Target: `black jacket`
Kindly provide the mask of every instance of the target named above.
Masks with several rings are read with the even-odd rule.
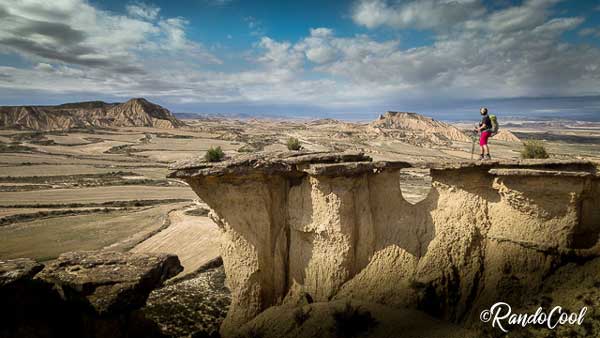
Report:
[[[487,114],[485,115],[483,115],[482,119],[479,125],[480,127],[484,125],[485,125],[485,129],[481,130],[484,131],[491,131],[492,129],[492,124],[491,120]]]

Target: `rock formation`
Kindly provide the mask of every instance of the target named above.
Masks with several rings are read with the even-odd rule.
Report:
[[[226,162],[209,164],[201,161],[190,161],[176,164],[171,177],[185,180],[212,209],[213,216],[223,231],[222,254],[232,301],[228,315],[221,328],[223,335],[234,335],[244,324],[259,327],[265,318],[257,316],[270,307],[294,303],[300,296],[315,304],[353,300],[374,310],[379,305],[394,309],[411,308],[421,310],[436,318],[467,325],[478,321],[479,312],[499,300],[519,305],[541,289],[544,281],[558,267],[571,261],[584,261],[600,256],[600,182],[597,164],[584,161],[545,161],[541,160],[440,163],[375,162],[360,153],[295,153],[243,156]],[[399,170],[408,167],[430,167],[433,187],[426,199],[412,206],[402,197]]]
[[[57,260],[44,267],[30,259],[23,259],[0,261],[0,298],[2,302],[0,309],[0,337],[92,337],[96,338],[107,337],[162,337],[160,331],[153,322],[147,320],[136,310],[144,305],[150,292],[161,285],[167,279],[174,276],[183,269],[177,257],[172,255],[158,255],[109,252],[75,252],[61,255]]]
[[[420,145],[419,143],[428,141],[438,145],[448,144],[451,141],[471,142],[471,139],[457,128],[448,124],[416,113],[404,112],[387,112],[378,119],[370,123],[368,127],[370,130],[386,136],[390,136],[408,140],[412,144]]]
[[[496,141],[513,142],[521,142],[521,140],[515,135],[510,131],[505,129],[500,129],[497,134],[492,137],[492,140]]]
[[[93,127],[141,127],[174,128],[181,127],[186,124],[176,118],[166,109],[141,98],[135,98],[123,103],[108,103],[97,101],[64,104],[55,106],[8,106],[0,107],[0,127],[7,128],[30,129],[43,131]]]

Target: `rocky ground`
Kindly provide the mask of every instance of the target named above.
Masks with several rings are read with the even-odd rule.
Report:
[[[147,304],[143,309],[143,313],[158,324],[162,332],[171,337],[217,337],[220,325],[226,315],[230,302],[230,294],[225,285],[225,273],[222,266],[211,267],[186,277],[180,280],[169,283],[164,287],[156,290],[150,294]]]
[[[23,337],[50,338],[69,337],[92,338],[159,337],[163,336],[155,323],[147,319],[137,310],[145,304],[150,292],[159,287],[167,280],[180,272],[182,268],[176,256],[163,254],[159,255],[125,253],[105,251],[82,251],[62,254],[56,261],[44,266],[30,259],[0,260],[0,296],[2,303],[0,310],[0,337]]]

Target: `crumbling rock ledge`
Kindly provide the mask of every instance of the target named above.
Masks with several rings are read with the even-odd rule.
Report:
[[[269,307],[288,303],[302,293],[316,303],[337,300],[351,300],[394,308],[417,308],[437,318],[463,324],[473,322],[481,310],[498,301],[518,304],[541,288],[544,279],[559,267],[570,261],[600,256],[600,178],[597,163],[582,161],[531,160],[511,161],[420,163],[396,162],[373,162],[369,157],[359,153],[300,153],[248,155],[218,163],[211,163],[195,160],[176,164],[170,177],[184,180],[213,209],[213,216],[223,231],[222,254],[232,301],[228,315],[221,328],[222,335],[233,335],[243,323],[247,323]],[[432,188],[426,199],[412,206],[402,197],[399,170],[408,167],[430,168]]]
[[[174,276],[183,270],[177,256],[99,251],[65,253],[45,267],[30,259],[21,259],[0,261],[0,298],[2,302],[0,309],[0,337],[92,337],[96,338],[105,337],[117,338],[122,337],[162,337],[157,325],[144,318],[137,310],[143,306],[151,291],[160,286],[167,279]]]

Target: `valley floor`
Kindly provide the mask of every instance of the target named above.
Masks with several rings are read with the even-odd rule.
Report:
[[[246,152],[285,150],[288,137],[298,138],[304,149],[311,151],[362,151],[378,160],[434,161],[471,158],[472,143],[466,142],[447,142],[440,144],[421,138],[394,137],[372,133],[365,125],[330,120],[308,121],[234,120],[230,119],[200,119],[186,121],[190,127],[178,129],[128,128],[85,130],[62,132],[36,132],[20,130],[0,130],[0,259],[28,257],[41,261],[49,261],[66,251],[105,249],[176,253],[185,269],[179,277],[187,275],[194,277],[181,285],[182,289],[193,283],[205,284],[217,279],[215,299],[228,305],[221,272],[213,270],[207,275],[195,275],[196,270],[218,256],[219,229],[207,216],[205,207],[188,186],[180,181],[167,178],[169,162],[203,156],[208,148],[220,146],[229,157]],[[545,139],[548,150],[555,158],[579,158],[600,159],[600,128],[546,128],[536,129],[528,124],[510,129],[520,138]],[[431,181],[426,170],[406,172],[399,183],[407,200],[415,204],[428,193]],[[492,140],[493,157],[503,159],[519,158],[521,143],[501,142]],[[168,304],[161,305],[151,298],[149,311]],[[208,322],[224,316],[220,308]],[[172,286],[160,292],[169,294],[174,291]],[[168,330],[173,330],[172,324],[165,324]]]

